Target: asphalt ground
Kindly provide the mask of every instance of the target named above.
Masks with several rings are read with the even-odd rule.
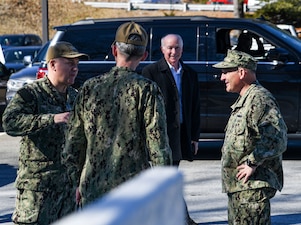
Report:
[[[206,148],[198,155],[198,159],[192,162],[182,161],[180,165],[179,170],[184,174],[184,193],[189,212],[192,218],[200,225],[223,225],[227,224],[227,199],[226,194],[221,193],[220,162],[219,158],[211,159],[205,154]],[[292,159],[283,161],[284,169],[284,176],[285,184],[283,190],[277,194],[271,201],[272,212],[271,213],[272,225],[294,225],[301,224],[301,160]],[[10,218],[14,208],[15,196],[16,191],[13,185],[16,175],[19,144],[20,137],[10,137],[4,133],[0,133],[0,223],[4,225],[11,225],[12,223]]]

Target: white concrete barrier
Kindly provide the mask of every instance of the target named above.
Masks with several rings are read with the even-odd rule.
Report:
[[[96,201],[82,210],[60,220],[52,225],[143,225],[184,225],[183,178],[183,176],[176,168],[170,167],[156,167],[145,171],[113,190],[104,197]]]

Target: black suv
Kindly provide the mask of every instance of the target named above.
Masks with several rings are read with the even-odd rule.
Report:
[[[301,41],[289,35],[270,23],[260,20],[229,18],[187,17],[146,17],[142,18],[96,19],[83,20],[72,24],[54,27],[57,31],[51,43],[59,41],[69,41],[80,51],[89,54],[91,60],[80,62],[78,75],[75,86],[80,87],[85,80],[110,70],[115,64],[111,51],[111,47],[117,27],[121,24],[128,21],[134,21],[142,25],[149,34],[149,42],[148,47],[149,55],[147,60],[140,63],[136,71],[140,72],[143,67],[161,58],[160,43],[161,37],[168,33],[176,33],[182,36],[184,43],[184,50],[182,59],[196,71],[198,72],[198,76],[201,94],[201,137],[215,137],[224,133],[224,129],[230,113],[230,106],[238,98],[236,94],[226,93],[225,86],[219,79],[220,71],[211,66],[223,59],[228,49],[234,49],[237,44],[238,36],[242,33],[247,33],[258,37],[264,47],[264,52],[256,56],[258,63],[257,76],[260,83],[272,92],[279,102],[281,110],[287,124],[289,133],[297,135],[301,130]],[[252,48],[257,51],[258,45],[254,38]]]

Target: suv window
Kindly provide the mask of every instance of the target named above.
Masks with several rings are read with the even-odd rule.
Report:
[[[246,52],[255,57],[259,61],[271,61],[275,60],[274,50],[284,48],[278,44],[276,44],[261,35],[258,34],[254,31],[249,29],[225,28],[216,28],[216,33],[215,31],[216,37],[215,36],[216,44],[216,49],[217,59],[222,59],[225,55],[228,49],[234,49]],[[295,60],[291,55],[287,54],[285,61],[290,60]],[[244,49],[248,46],[248,40],[252,41],[250,43],[249,50]],[[243,46],[244,48],[239,47]]]
[[[115,30],[117,29],[117,25],[115,29],[109,28],[97,29],[73,30],[69,30],[65,33],[61,39],[61,41],[66,41],[70,42],[80,51],[82,51],[89,55],[91,60],[104,61],[114,61],[114,58],[111,53],[111,46],[115,38]],[[181,35],[184,43],[184,47],[182,59],[189,61],[193,61],[197,60],[198,50],[197,40],[197,36],[198,32],[196,27],[180,26],[175,29],[176,33]],[[150,34],[150,37],[148,45],[149,55],[146,60],[155,61],[161,58],[162,54],[160,48],[161,43],[160,42],[162,37],[168,33],[165,26],[159,27],[146,27],[146,31]]]
[[[184,26],[179,25],[175,30],[174,28],[174,33],[181,35],[184,45],[183,51],[182,60],[189,61],[196,61],[198,58],[198,51],[197,38],[198,30],[197,32],[198,27],[194,26],[190,26],[186,25]],[[152,30],[151,34],[152,38],[151,40],[152,48],[150,54],[150,60],[154,61],[158,60],[163,57],[160,49],[161,43],[161,38],[171,32],[170,31],[170,30],[165,27],[161,26],[163,27],[153,27]]]
[[[114,57],[112,55],[111,50],[111,46],[115,38],[115,34],[112,30],[112,28],[108,29],[100,29],[70,30],[63,35],[61,41],[66,41],[71,43],[80,51],[84,52],[90,56],[90,60],[99,61],[114,61]]]
[[[220,71],[215,70],[212,65],[224,58],[228,49],[237,49],[240,35],[247,35],[251,36],[251,41],[249,54],[253,55],[258,60],[257,71],[257,77],[260,83],[272,92],[280,105],[281,110],[288,126],[289,132],[293,130],[298,130],[296,121],[298,117],[300,95],[295,94],[299,92],[299,85],[300,75],[298,71],[298,67],[299,61],[298,57],[291,48],[292,45],[286,45],[285,39],[289,36],[284,36],[279,40],[274,37],[284,35],[281,31],[273,36],[261,27],[247,26],[248,24],[232,24],[215,25],[213,24],[209,29],[216,44],[216,48],[213,47],[208,53],[209,59],[209,64],[207,74],[211,74],[210,79],[206,86],[209,92],[205,94],[210,97],[209,100],[210,104],[206,105],[207,115],[203,117],[208,117],[206,127],[213,127],[213,133],[220,124],[224,124],[220,128],[225,127],[227,120],[227,114],[231,113],[229,107],[235,100],[237,95],[225,94],[223,85],[219,80]],[[217,110],[224,113],[216,114]],[[212,77],[217,76],[216,82]],[[260,51],[260,44],[262,47],[262,51]],[[291,37],[289,41],[294,41]],[[277,32],[276,29],[271,32]],[[295,45],[300,45],[300,42]],[[240,51],[246,51],[242,49]],[[288,96],[294,96],[293,98]]]
[[[249,54],[258,59],[260,59],[264,58],[265,54],[269,49],[274,48],[274,47],[269,44],[262,38],[261,38],[256,34],[252,32],[247,30],[229,29],[217,29],[216,34],[216,38],[217,52],[222,54],[226,54],[227,49],[232,49],[245,52]]]

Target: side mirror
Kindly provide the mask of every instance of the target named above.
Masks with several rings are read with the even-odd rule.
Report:
[[[273,48],[275,49],[270,49],[267,54],[267,59],[272,62],[273,62],[273,65],[271,69],[275,69],[284,66],[285,64],[289,59],[289,53],[286,49],[280,48]]]
[[[288,61],[289,56],[289,52],[285,49],[281,48],[273,48],[275,49],[270,49],[267,54],[267,56],[268,60],[273,61],[279,61],[284,62],[284,63]]]

